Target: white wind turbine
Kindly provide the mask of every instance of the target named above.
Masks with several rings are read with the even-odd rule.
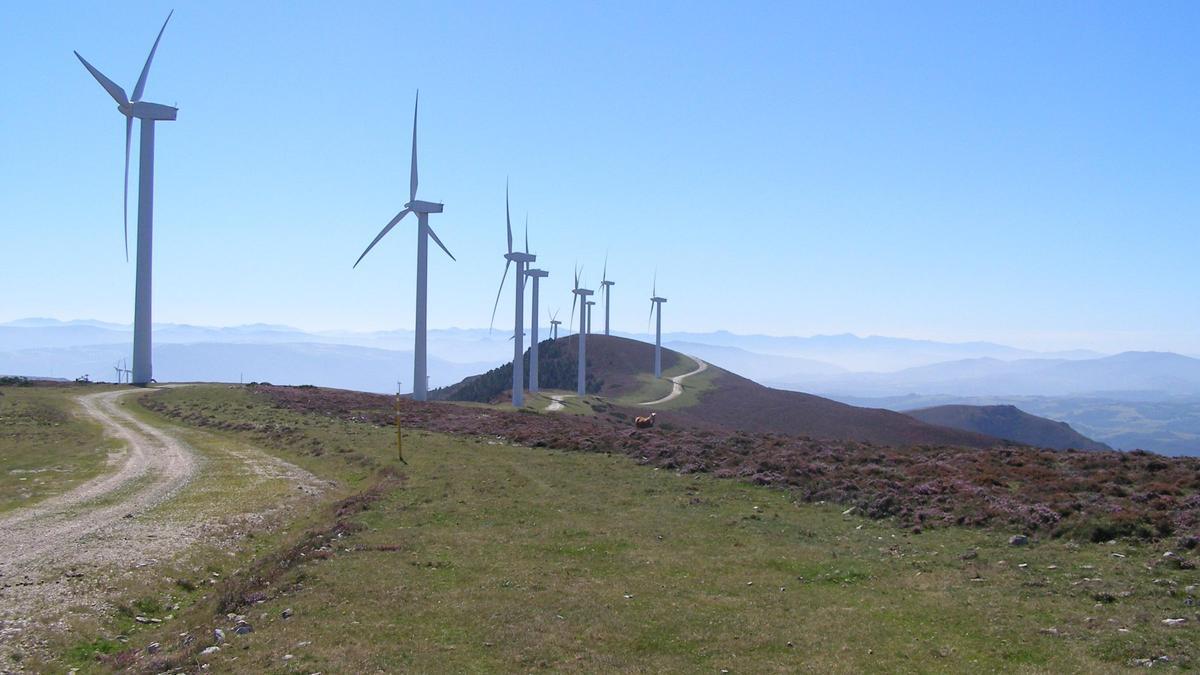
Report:
[[[578,339],[578,368],[577,395],[581,397],[585,395],[586,373],[586,352],[587,316],[586,305],[580,304],[580,321]],[[585,303],[594,291],[580,287],[580,269],[576,267],[574,286],[572,291],[574,295],[571,315],[573,319],[576,302],[582,297]]]
[[[165,105],[141,101],[149,70],[158,45],[173,12],[168,15],[151,49],[131,96],[90,64],[78,52],[74,54],[117,104],[117,109],[126,119],[125,171],[123,208],[125,225],[125,255],[128,262],[128,239],[127,214],[129,159],[131,145],[133,119],[140,119],[137,256],[136,265],[134,334],[132,382],[141,385],[149,384],[153,379],[152,364],[152,265],[154,140],[155,122],[176,120],[177,108]]]
[[[606,336],[610,335],[610,311],[611,289],[615,282],[607,279],[607,254],[606,254],[600,292],[604,297],[605,301],[604,316],[604,333]]]
[[[528,253],[528,233],[526,220],[526,249],[525,253],[513,251],[508,189],[506,184],[506,206],[507,252],[504,256],[506,263],[493,311],[492,326],[509,268],[514,261],[518,264],[515,279],[515,310],[513,339],[514,347],[512,390],[512,406],[519,408],[523,406],[524,381],[523,364],[524,357],[523,336],[523,314],[524,282],[527,264],[536,261],[536,256]],[[534,325],[536,331],[536,312]]]
[[[539,392],[540,386],[538,368],[539,340],[538,310],[539,304],[539,280],[549,276],[548,271],[540,269],[528,269],[525,274],[532,280],[531,303],[531,326],[529,388],[531,392]],[[528,241],[526,247],[528,251]]]
[[[596,302],[592,300],[589,300],[585,303],[587,316],[586,321],[586,331],[588,334],[592,334],[592,309]]]
[[[380,232],[360,256],[353,267],[357,266],[370,250],[401,220],[412,211],[418,218],[417,245],[416,316],[415,316],[413,399],[419,401],[427,400],[428,381],[426,348],[427,336],[427,275],[428,241],[430,237],[454,261],[453,256],[428,224],[429,213],[443,213],[443,204],[416,200],[418,184],[417,142],[417,116],[419,97],[419,90],[414,105],[413,131],[410,176],[410,200],[405,206]]]
[[[559,331],[558,327],[562,322],[556,319],[559,310],[556,310],[551,314],[548,309],[548,316],[550,317],[551,333],[551,340],[557,340],[559,335]]]
[[[654,373],[656,378],[661,378],[661,304],[667,302],[667,299],[657,295],[656,288],[656,272],[655,274],[651,302],[652,303],[650,317],[651,319],[655,318],[657,309],[657,318],[655,338],[654,367]]]

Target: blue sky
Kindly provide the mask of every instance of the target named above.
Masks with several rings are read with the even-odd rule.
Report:
[[[644,331],[655,267],[670,329],[797,334],[848,332],[954,340],[988,339],[1031,348],[1164,349],[1200,353],[1196,258],[1199,234],[1196,5],[1188,3],[495,3],[151,3],[10,4],[0,54],[9,78],[0,101],[0,200],[4,205],[1,322],[30,315],[131,322],[134,266],[124,262],[121,243],[122,117],[70,52],[75,49],[129,91],[167,10],[175,8],[149,79],[146,99],[180,106],[179,120],[158,126],[156,185],[155,320],[198,324],[283,323],[311,329],[412,327],[415,249],[413,221],[406,220],[353,271],[361,250],[406,201],[413,93],[421,88],[421,197],[447,204],[433,225],[459,261],[431,252],[431,327],[487,325],[502,269],[504,180],[510,177],[515,221],[529,213],[531,243],[547,270],[542,304],[569,310],[571,270],[577,258],[594,287],[607,249],[614,289],[614,325]],[[506,291],[497,324],[511,322],[511,295]]]

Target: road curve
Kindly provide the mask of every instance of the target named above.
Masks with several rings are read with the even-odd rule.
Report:
[[[66,493],[0,518],[0,578],[31,572],[32,568],[55,562],[76,550],[81,542],[120,525],[128,519],[162,502],[188,483],[196,472],[198,464],[195,455],[187,445],[170,434],[142,422],[123,409],[119,399],[139,391],[125,389],[86,395],[78,399],[85,414],[103,425],[107,431],[124,442],[125,450],[116,471],[95,478]]]
[[[566,397],[573,397],[576,395],[570,394],[558,394],[554,395],[550,395],[551,401],[544,410],[550,412],[561,410],[565,407],[563,402]]]
[[[708,364],[699,358],[688,356],[697,364],[697,368],[687,373],[675,377],[669,378],[672,383],[672,390],[667,396],[653,401],[640,403],[639,405],[648,406],[660,404],[668,402],[676,398],[682,394],[683,390],[682,381],[687,378],[700,373],[708,368]]]

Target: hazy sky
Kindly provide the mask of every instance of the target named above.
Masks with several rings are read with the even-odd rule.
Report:
[[[1163,349],[1200,353],[1197,252],[1200,248],[1198,6],[1194,3],[583,3],[148,3],[14,3],[5,7],[0,54],[8,82],[0,94],[1,322],[30,315],[131,322],[134,266],[123,261],[121,230],[123,117],[71,53],[74,49],[130,91],[162,19],[175,7],[146,88],[146,100],[179,105],[179,120],[157,126],[155,320],[201,324],[282,323],[311,329],[412,327],[416,220],[405,220],[353,271],[353,260],[406,201],[413,93],[421,88],[421,197],[447,204],[431,222],[459,262],[430,250],[431,327],[487,325],[502,269],[504,182],[510,176],[515,222],[529,213],[533,251],[551,275],[543,284],[543,304],[569,311],[572,264],[579,259],[593,288],[608,250],[616,327],[645,331],[655,266],[668,329],[798,334],[848,332],[959,340],[988,339],[1032,348]],[[511,294],[506,291],[497,324],[511,324]]]

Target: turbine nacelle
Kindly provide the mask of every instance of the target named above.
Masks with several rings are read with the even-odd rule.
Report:
[[[127,105],[118,105],[118,110],[127,116],[143,120],[162,121],[173,121],[177,119],[178,108],[161,104],[139,101]]]
[[[423,201],[414,199],[405,205],[406,208],[416,213],[442,213],[444,204]]]
[[[526,272],[526,276],[531,277],[543,278],[548,277],[549,273],[547,271],[539,269],[528,269]]]
[[[536,261],[536,255],[518,251],[504,254],[504,258],[510,262],[529,263]]]
[[[602,287],[603,286],[610,286],[615,285],[615,281],[610,281],[606,280],[601,282]]]
[[[668,302],[666,298],[659,297],[655,296],[657,297],[653,297],[650,299],[652,302],[659,303],[663,303]]]
[[[594,291],[588,289],[576,288],[578,289],[573,289],[573,293],[580,296],[590,296],[594,294]]]

